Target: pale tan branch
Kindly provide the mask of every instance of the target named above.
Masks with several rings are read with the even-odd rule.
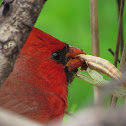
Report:
[[[99,56],[100,55],[99,50],[99,40],[98,25],[98,11],[97,4],[97,0],[90,0],[90,15],[91,29],[91,33],[92,47],[92,55]],[[100,92],[97,87],[94,87],[94,101],[96,104],[99,98]]]

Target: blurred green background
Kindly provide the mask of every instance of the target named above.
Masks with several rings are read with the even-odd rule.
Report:
[[[92,54],[91,47],[91,41],[90,20],[90,9],[89,0],[47,0],[37,21],[35,25],[35,27],[36,27],[46,32],[62,41],[82,49],[88,54]],[[108,52],[108,48],[111,48],[114,52],[115,50],[115,45],[117,36],[118,22],[118,10],[116,0],[98,0],[98,7],[99,29],[100,51],[100,56],[108,60],[109,60],[112,64],[114,59],[112,55]],[[77,78],[75,78],[75,79],[70,86],[69,84],[68,91],[68,109],[71,113],[72,112],[82,107],[87,107],[93,104],[93,89],[91,85]],[[124,35],[126,34],[126,7],[125,5],[124,12],[123,23],[124,31]],[[126,41],[126,36],[124,36],[124,41],[125,39]]]

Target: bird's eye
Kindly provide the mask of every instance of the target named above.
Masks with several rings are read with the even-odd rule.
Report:
[[[61,59],[61,52],[57,51],[58,52],[55,52],[52,54],[52,58],[57,61],[60,61]]]

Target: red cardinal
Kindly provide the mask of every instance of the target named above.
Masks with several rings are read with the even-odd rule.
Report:
[[[4,83],[0,90],[0,106],[6,108],[15,112],[19,114],[42,123],[46,123],[54,119],[58,119],[63,117],[64,114],[67,107],[67,89],[68,83],[71,83],[76,72],[77,72],[77,68],[82,65],[81,61],[75,58],[75,56],[84,52],[81,50],[64,43],[60,41],[46,33],[41,31],[37,28],[33,28],[33,29],[29,36],[27,40],[16,61],[13,71]]]

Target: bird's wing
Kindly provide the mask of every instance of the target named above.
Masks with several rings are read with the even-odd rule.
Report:
[[[12,80],[6,80],[4,84],[0,90],[0,107],[2,107],[13,111],[19,114],[27,116],[35,116],[35,114],[37,115],[39,111],[40,107],[40,102],[42,105],[42,101],[41,103],[40,98],[43,102],[43,98],[45,101],[45,99],[43,94],[38,92],[38,91],[33,90],[32,88],[27,86],[26,86],[21,80],[19,85],[19,80],[17,83],[16,81],[12,83]],[[23,83],[22,85],[20,84]]]
[[[0,87],[0,107],[2,107],[13,111],[19,114],[34,120],[41,122],[45,122],[51,120],[51,119],[61,117],[64,113],[66,105],[63,99],[54,93],[50,92],[44,92],[40,91],[34,87],[31,86],[27,84],[25,84],[25,81],[13,79],[12,80],[8,79],[4,82],[4,83],[1,89]]]

